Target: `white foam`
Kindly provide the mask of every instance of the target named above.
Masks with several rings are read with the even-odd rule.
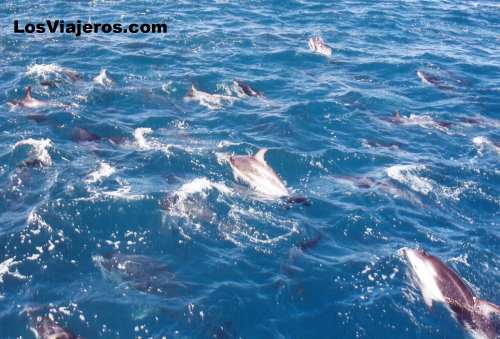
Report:
[[[87,183],[95,183],[102,180],[103,179],[108,177],[115,173],[115,168],[104,162],[99,163],[99,168],[92,172],[88,174],[85,180],[83,180]]]
[[[410,114],[410,116],[406,117],[405,116],[401,116],[401,123],[405,125],[416,125],[423,128],[430,129],[435,129],[439,130],[443,132],[447,132],[450,130],[446,127],[441,125],[437,122],[431,117],[427,115],[418,115]]]
[[[4,276],[9,275],[19,279],[24,279],[27,277],[22,275],[16,270],[14,272],[10,269],[16,266],[21,263],[19,261],[15,261],[15,257],[11,258],[9,258],[4,261],[0,263],[0,283],[4,283]]]
[[[187,197],[193,194],[205,192],[212,189],[215,189],[222,193],[226,195],[232,195],[232,190],[223,183],[219,183],[211,181],[205,177],[200,178],[196,178],[190,182],[183,185],[181,187],[177,192],[178,197]]]
[[[386,172],[389,177],[399,182],[408,186],[413,190],[422,194],[426,195],[433,191],[433,187],[432,183],[429,179],[420,177],[415,173],[426,168],[424,165],[395,165],[386,169]]]
[[[219,229],[224,239],[231,242],[237,246],[241,247],[252,246],[255,250],[267,253],[271,253],[271,248],[280,242],[289,240],[292,235],[300,233],[300,228],[297,222],[288,218],[281,218],[269,211],[264,211],[250,207],[250,208],[239,206],[236,204],[232,204],[227,216],[227,220],[219,223]],[[264,222],[272,227],[269,229],[265,230],[258,226]]]
[[[171,94],[171,93],[176,91],[176,89],[177,88],[173,87],[173,83],[172,81],[168,81],[164,83],[163,83],[161,87],[162,90],[167,94]]]
[[[117,199],[128,200],[140,200],[144,198],[144,194],[136,194],[132,193],[132,189],[130,185],[126,185],[121,187],[116,190],[112,191],[104,191],[99,194],[98,192],[96,195],[97,196],[101,195]]]
[[[99,74],[95,77],[93,79],[94,83],[95,83],[104,87],[109,87],[113,85],[114,83],[112,79],[110,78],[106,69],[102,69]]]
[[[191,101],[198,101],[200,105],[204,106],[210,109],[220,109],[224,103],[232,104],[237,98],[232,96],[216,94],[212,94],[198,90],[193,86],[192,87],[191,92],[191,96],[186,96],[184,100]]]
[[[28,216],[27,220],[27,224],[30,225],[35,225],[38,227],[35,229],[31,229],[31,233],[35,235],[39,234],[42,229],[44,229],[48,231],[48,232],[52,232],[52,228],[49,224],[45,222],[41,216],[36,212],[36,207],[35,209],[34,207]]]
[[[76,72],[68,68],[62,67],[56,64],[33,64],[29,66],[26,72],[26,76],[39,77],[37,78],[47,79],[49,75],[54,74],[60,75],[61,74],[76,74]]]
[[[47,149],[52,146],[52,141],[49,139],[42,139],[38,140],[30,138],[28,139],[22,140],[16,143],[13,147],[14,149],[20,146],[27,145],[32,147],[32,150],[31,154],[37,159],[45,166],[50,166],[52,163],[52,159]]]
[[[482,155],[485,150],[489,149],[493,150],[498,154],[500,154],[500,147],[496,145],[490,140],[487,137],[483,136],[477,136],[472,139],[473,145],[477,148],[478,152]]]
[[[422,293],[425,303],[431,308],[433,301],[445,303],[445,299],[437,283],[436,279],[438,275],[433,266],[432,262],[423,260],[422,259],[415,250],[406,248],[402,250],[405,254],[411,267],[412,272],[416,278],[418,286]]]
[[[309,47],[309,49],[315,53],[323,55],[329,57],[332,55],[332,49],[328,46],[325,43],[321,37],[316,36],[309,39],[308,43]]]
[[[169,212],[174,215],[182,217],[185,217],[201,215],[207,212],[198,206],[194,212],[192,201],[189,199],[197,195],[202,199],[206,199],[209,191],[214,189],[225,195],[232,195],[233,191],[223,183],[213,182],[205,177],[199,177],[201,178],[196,178],[189,182],[182,185],[173,195],[175,198],[173,205],[169,207]]]
[[[134,132],[134,137],[135,143],[139,149],[144,150],[158,150],[163,152],[168,155],[172,154],[169,149],[170,145],[162,143],[153,139],[149,140],[145,137],[153,132],[151,128],[137,128]]]

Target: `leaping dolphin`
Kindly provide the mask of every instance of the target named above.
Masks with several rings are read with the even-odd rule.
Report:
[[[458,275],[437,258],[429,254],[422,250],[416,249],[403,248],[399,251],[406,257],[411,270],[422,293],[425,302],[430,308],[433,301],[444,303],[453,313],[458,321],[470,331],[474,337],[492,339],[499,338],[500,334],[500,324],[495,322],[494,314],[500,314],[500,308],[496,305],[480,299],[476,297],[470,288],[466,283],[462,281]]]
[[[290,203],[303,203],[307,205],[308,203],[307,199],[303,197],[293,197],[282,181],[274,171],[267,163],[264,158],[267,151],[265,148],[259,150],[254,156],[232,156],[228,159],[236,179],[240,179],[248,184],[258,193],[265,198],[273,200],[285,198]]]
[[[43,107],[41,106],[45,106],[49,103],[46,101],[39,100],[32,97],[31,88],[29,85],[25,90],[24,97],[20,100],[16,100],[9,102],[10,105],[14,107],[36,108]]]

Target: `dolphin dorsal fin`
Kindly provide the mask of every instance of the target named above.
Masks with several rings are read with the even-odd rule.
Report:
[[[394,117],[398,119],[401,118],[401,115],[399,110],[394,113]]]
[[[192,82],[191,85],[191,87],[187,94],[188,97],[193,97],[197,91],[196,87],[195,86],[194,82]]]
[[[27,87],[26,87],[24,95],[24,100],[32,100],[31,91],[31,87],[29,86]]]
[[[262,148],[255,154],[254,158],[260,162],[264,164],[266,164],[266,162],[264,158],[265,155],[268,150],[267,148]]]

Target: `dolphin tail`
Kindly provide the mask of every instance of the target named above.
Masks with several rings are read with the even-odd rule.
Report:
[[[299,196],[291,196],[287,198],[287,203],[294,204],[300,204],[306,206],[310,206],[311,204],[309,200],[305,197]]]

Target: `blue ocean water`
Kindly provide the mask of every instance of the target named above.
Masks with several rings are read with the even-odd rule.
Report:
[[[441,305],[428,309],[397,250],[403,247],[420,247],[440,258],[461,275],[481,298],[500,304],[500,230],[499,226],[500,186],[500,18],[498,1],[177,1],[55,1],[39,3],[5,0],[0,3],[0,338],[34,337],[30,330],[35,317],[52,316],[56,322],[84,338],[355,338],[458,338],[468,334]],[[245,183],[235,179],[227,160],[230,154],[251,154],[265,147],[267,161],[295,195],[308,197],[311,206],[259,199]],[[62,34],[13,34],[13,20],[24,22],[57,19],[110,23],[168,23],[168,34],[91,34],[78,37]],[[51,103],[36,109],[10,107],[9,101],[20,99],[26,86],[32,86],[34,97]],[[219,102],[185,100],[193,82],[200,91],[227,96]],[[310,52],[307,40],[320,35],[333,51],[330,57]],[[240,79],[263,93],[262,97],[239,96],[231,80]],[[107,264],[123,257],[137,263],[127,275]],[[93,79],[105,68],[114,83],[103,86]],[[75,72],[80,78],[73,82],[64,72]],[[391,118],[399,110],[402,119]]]

